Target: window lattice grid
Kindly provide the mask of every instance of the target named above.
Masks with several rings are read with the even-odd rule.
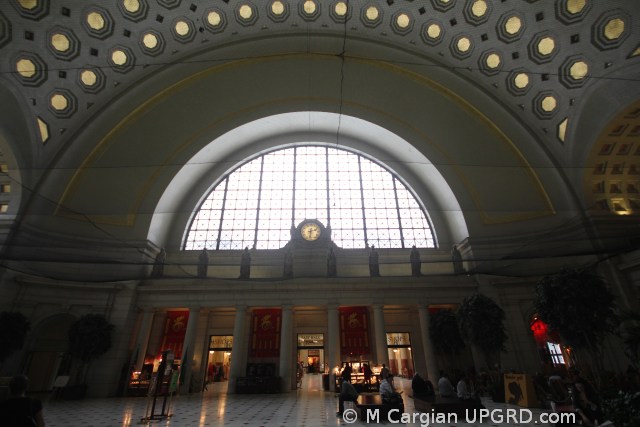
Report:
[[[256,249],[276,249],[285,245],[290,239],[290,227],[293,207],[292,203],[293,199],[294,163],[294,149],[286,149],[264,155],[262,182],[259,204],[259,218],[257,230]]]
[[[342,248],[362,248],[369,244],[380,248],[435,247],[435,241],[428,219],[414,196],[397,177],[380,165],[358,154],[341,149],[316,146],[306,146],[276,150],[251,160],[230,173],[212,191],[198,210],[187,234],[184,249],[242,249],[247,246],[262,249],[279,249],[291,239],[290,229],[305,219],[316,219],[332,228],[332,241]]]
[[[554,367],[564,366],[565,362],[560,345],[551,342],[547,342],[549,353]]]

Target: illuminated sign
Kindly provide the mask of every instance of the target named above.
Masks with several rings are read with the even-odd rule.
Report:
[[[231,349],[233,345],[233,336],[214,335],[210,337],[210,343],[209,348],[218,349]]]
[[[387,333],[387,346],[409,346],[411,345],[409,333]]]
[[[324,343],[324,338],[323,334],[298,334],[298,347],[323,347]]]

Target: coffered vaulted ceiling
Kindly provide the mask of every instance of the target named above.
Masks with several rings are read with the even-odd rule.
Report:
[[[129,117],[145,115],[145,102],[175,102],[165,95],[190,78],[230,64],[282,61],[308,57],[340,63],[335,74],[322,76],[340,87],[340,106],[328,108],[347,113],[350,92],[370,76],[353,74],[360,62],[401,71],[406,79],[424,78],[465,108],[492,118],[500,114],[509,118],[519,130],[499,129],[525,157],[529,150],[520,144],[531,144],[546,157],[543,167],[556,167],[573,187],[583,208],[599,213],[637,214],[640,210],[640,29],[640,4],[635,0],[415,0],[358,1],[282,0],[120,0],[98,1],[51,0],[8,0],[0,6],[0,54],[3,59],[0,81],[4,95],[16,98],[0,106],[6,117],[19,117],[22,123],[3,124],[5,138],[20,169],[29,171],[22,179],[36,188],[52,168],[76,167],[118,126],[126,126]],[[390,81],[366,88],[382,98],[396,82]],[[403,102],[418,110],[424,100],[407,97]],[[243,90],[253,91],[261,82],[247,81]],[[87,138],[86,129],[99,129],[98,136]],[[174,109],[176,122],[183,119],[175,112],[188,106],[181,104]],[[272,84],[270,74],[263,84]],[[527,135],[521,140],[509,135]]]

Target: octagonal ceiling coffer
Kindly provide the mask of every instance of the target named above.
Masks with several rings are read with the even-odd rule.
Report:
[[[41,85],[47,78],[47,70],[46,63],[36,54],[29,52],[21,52],[14,57],[13,64],[14,73],[11,73],[25,86],[36,87]]]
[[[213,33],[218,33],[223,32],[227,25],[227,21],[226,16],[220,9],[216,8],[209,8],[204,12],[203,17],[203,21],[206,29]]]
[[[600,49],[605,50],[619,47],[627,38],[630,32],[631,18],[626,13],[621,10],[612,10],[605,13],[597,19],[592,29],[592,43]]]

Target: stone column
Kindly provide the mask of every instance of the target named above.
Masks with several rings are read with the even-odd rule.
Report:
[[[386,332],[384,320],[383,306],[380,304],[373,304],[373,311],[375,335],[376,360],[377,364],[384,364],[389,367],[388,353]]]
[[[246,344],[248,338],[246,335],[246,327],[247,307],[243,305],[236,306],[236,313],[234,325],[233,336],[232,354],[231,358],[228,383],[228,393],[235,394],[237,378],[245,376]]]
[[[339,344],[340,340],[339,317],[337,305],[329,305],[327,308],[327,335],[325,339],[327,353],[325,356],[325,363],[327,363],[329,367],[329,387],[331,391],[335,391],[335,376],[334,369],[340,362],[340,348]]]
[[[280,341],[280,360],[279,373],[281,378],[282,392],[288,392],[292,390],[292,376],[295,371],[293,370],[292,351],[292,335],[293,331],[292,318],[292,310],[291,306],[283,306],[282,309],[281,330]]]
[[[150,336],[153,323],[154,311],[146,308],[143,312],[143,316],[136,339],[136,345],[137,357],[134,362],[136,371],[141,371],[147,351]]]
[[[181,366],[183,382],[180,386],[180,390],[181,394],[185,394],[189,393],[191,381],[192,365],[192,361],[194,357],[195,345],[195,333],[199,317],[200,307],[190,308],[183,346],[181,359]]]
[[[423,305],[419,305],[418,308],[422,342],[423,344],[423,350],[427,368],[427,377],[437,389],[438,375],[439,375],[436,362],[433,346],[430,336],[429,327],[429,323],[430,317],[427,306]]]

